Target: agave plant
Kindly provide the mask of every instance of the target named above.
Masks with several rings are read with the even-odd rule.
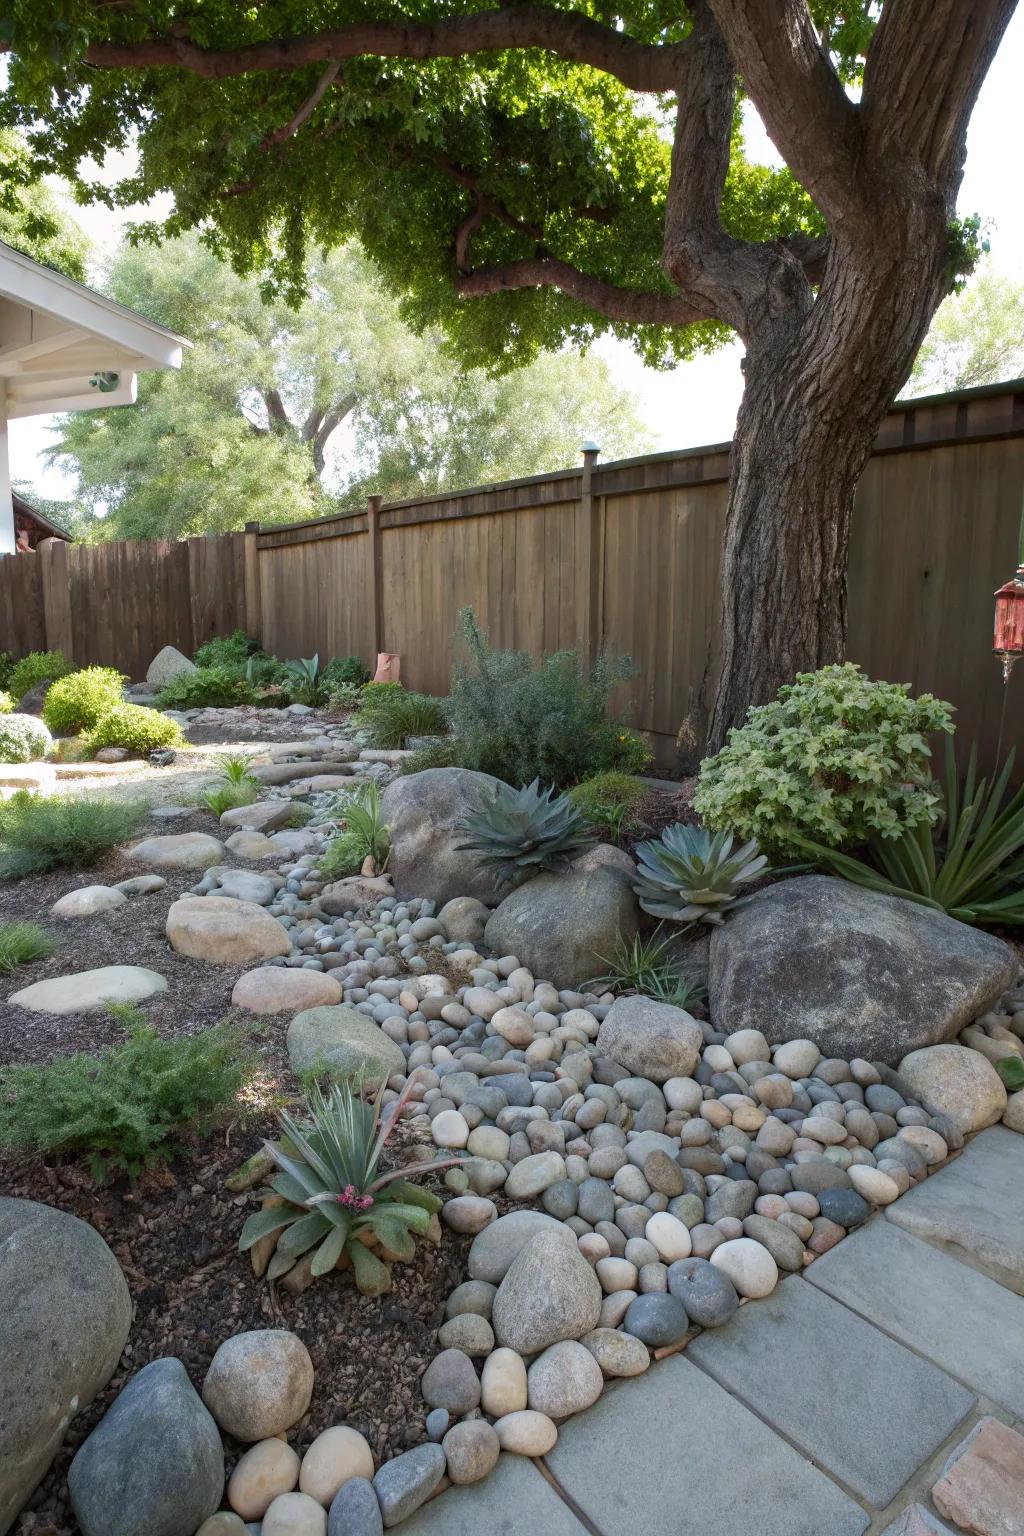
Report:
[[[285,1135],[281,1143],[263,1143],[278,1171],[270,1185],[283,1202],[254,1213],[243,1225],[238,1249],[245,1252],[261,1239],[277,1231],[277,1246],[266,1272],[269,1280],[280,1278],[313,1248],[310,1272],[315,1277],[331,1272],[346,1255],[361,1292],[378,1296],[392,1287],[388,1260],[407,1261],[415,1255],[414,1236],[425,1234],[442,1201],[408,1179],[452,1166],[461,1159],[452,1157],[395,1171],[380,1171],[384,1150],[410,1094],[415,1072],[385,1118],[382,1109],[385,1083],[369,1104],[346,1083],[336,1083],[326,1093],[315,1083],[306,1096],[307,1117],[299,1119],[284,1111],[279,1117]]]
[[[738,903],[737,888],[761,876],[769,861],[753,839],[733,851],[734,835],[723,831],[713,834],[702,828],[676,823],[667,827],[659,838],[637,845],[638,878],[633,887],[642,908],[650,914],[681,923],[701,922],[721,925],[724,910]]]
[[[904,831],[899,839],[886,839],[872,832],[868,844],[871,864],[805,839],[796,840],[805,852],[843,878],[868,889],[899,896],[942,911],[968,924],[1024,924],[1024,786],[1003,806],[1014,763],[1013,750],[990,786],[987,779],[978,780],[976,747],[972,747],[962,785],[957,772],[952,743],[947,736],[945,771],[945,822],[938,847],[933,827],[924,823]]]
[[[467,841],[456,846],[462,851],[476,852],[483,862],[497,865],[496,878],[499,886],[505,883],[518,884],[542,871],[561,871],[593,842],[584,815],[565,794],[559,794],[553,785],[544,790],[537,779],[520,790],[501,783],[485,805],[467,814],[455,824],[455,831],[467,833]]]
[[[322,691],[318,653],[311,658],[291,660],[282,664],[288,679],[286,687],[294,702],[315,706],[320,702]]]

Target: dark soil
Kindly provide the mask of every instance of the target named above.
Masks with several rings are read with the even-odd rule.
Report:
[[[134,1188],[124,1182],[97,1190],[81,1163],[0,1160],[0,1192],[57,1206],[91,1223],[111,1246],[126,1275],[135,1309],[131,1335],[115,1376],[93,1405],[73,1421],[60,1453],[14,1529],[18,1536],[76,1536],[79,1530],[67,1502],[66,1475],[73,1454],[133,1374],[156,1357],[178,1356],[199,1390],[214,1352],[227,1337],[251,1328],[290,1328],[306,1342],[316,1370],[311,1410],[288,1439],[300,1453],[321,1430],[334,1424],[348,1423],[365,1434],[379,1461],[394,1456],[425,1438],[423,1404],[417,1382],[435,1352],[445,1299],[463,1276],[468,1241],[445,1230],[439,1249],[418,1239],[416,1261],[394,1267],[395,1290],[380,1299],[363,1298],[345,1274],[326,1276],[297,1297],[254,1277],[248,1257],[237,1253],[238,1234],[245,1216],[256,1207],[256,1195],[230,1196],[223,1182],[275,1127],[270,1119],[241,1131],[221,1130],[193,1143],[169,1168],[146,1175]],[[243,1448],[226,1441],[229,1471]]]

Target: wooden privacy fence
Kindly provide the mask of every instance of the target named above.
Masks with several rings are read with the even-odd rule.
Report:
[[[168,642],[188,652],[211,635],[243,627],[281,657],[399,651],[406,685],[434,693],[447,691],[458,609],[470,603],[496,646],[540,653],[570,647],[592,656],[600,645],[632,655],[638,674],[621,694],[628,720],[652,734],[663,761],[672,761],[679,729],[697,752],[719,665],[719,572],[729,467],[728,444],[602,464],[592,452],[578,469],[386,506],[373,497],[366,511],[181,543],[47,545],[40,555],[0,559],[0,650],[58,645],[78,663],[111,663],[140,678],[155,651]],[[976,738],[987,762],[994,757],[1004,699],[1000,673],[991,655],[992,593],[1014,568],[1024,474],[1024,380],[895,406],[883,425],[859,489],[851,543],[848,655],[873,676],[909,682],[955,703],[962,740]],[[1024,747],[1024,664],[1006,700],[1004,742]]]

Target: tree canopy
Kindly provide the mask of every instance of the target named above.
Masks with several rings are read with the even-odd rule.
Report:
[[[76,477],[84,502],[107,513],[90,524],[92,537],[177,537],[308,518],[351,504],[361,505],[372,491],[396,499],[557,468],[577,460],[582,439],[596,435],[607,457],[643,451],[651,442],[630,395],[613,383],[603,358],[559,353],[497,378],[453,364],[437,331],[415,335],[365,254],[353,243],[309,262],[305,279],[307,297],[296,310],[281,299],[266,301],[256,281],[240,278],[194,235],[153,247],[121,247],[103,280],[110,296],[195,340],[179,371],[143,376],[136,406],[65,416],[51,458]],[[328,464],[328,443],[344,422],[344,452]]]
[[[986,267],[962,292],[952,295],[941,305],[916,360],[907,393],[917,396],[1009,380],[1024,375],[1024,283]]]
[[[88,238],[57,197],[37,176],[32,159],[20,135],[9,129],[0,129],[0,240],[45,264],[80,282],[85,280],[90,244]]]

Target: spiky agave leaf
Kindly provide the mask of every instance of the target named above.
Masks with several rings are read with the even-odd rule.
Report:
[[[677,823],[666,828],[660,838],[637,845],[638,877],[633,887],[642,908],[650,914],[678,922],[722,923],[724,909],[736,904],[738,887],[760,876],[767,866],[768,858],[760,853],[755,839],[733,851],[734,835],[723,831],[713,834],[703,828]]]
[[[499,883],[518,883],[541,871],[563,871],[578,855],[594,844],[584,815],[565,794],[559,794],[554,785],[544,789],[538,779],[521,789],[499,783],[487,803],[463,816],[455,825],[455,830],[466,833],[468,839],[457,848],[478,854],[482,862],[496,864]]]

